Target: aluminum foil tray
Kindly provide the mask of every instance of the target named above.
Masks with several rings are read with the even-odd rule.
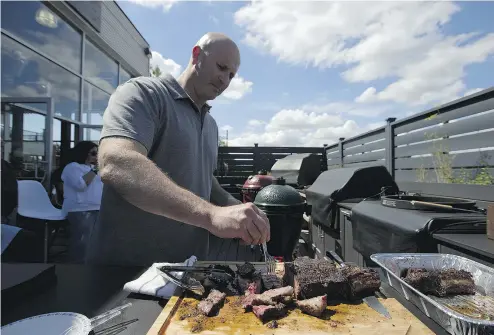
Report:
[[[494,269],[463,257],[449,254],[385,253],[372,255],[371,259],[384,270],[384,280],[392,287],[421,310],[426,315],[441,326],[452,335],[494,335]],[[401,275],[407,268],[444,269],[455,269],[469,271],[473,275],[478,291],[474,296],[457,296],[446,298],[440,298],[423,294],[402,280]]]

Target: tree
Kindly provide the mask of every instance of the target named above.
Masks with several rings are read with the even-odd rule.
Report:
[[[220,138],[219,141],[219,145],[220,147],[224,147],[228,146],[226,140]]]
[[[151,69],[150,74],[153,77],[158,77],[162,75],[162,73],[161,69],[157,66],[155,66],[155,67]]]

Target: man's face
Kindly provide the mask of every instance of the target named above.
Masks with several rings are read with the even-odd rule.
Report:
[[[230,43],[224,42],[213,46],[206,52],[202,51],[199,47],[195,47],[193,51],[193,57],[197,57],[196,68],[196,79],[195,90],[197,95],[204,100],[213,100],[227,89],[231,81],[237,73],[240,62],[240,58],[237,47]]]

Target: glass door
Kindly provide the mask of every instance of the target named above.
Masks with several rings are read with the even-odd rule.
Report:
[[[2,97],[1,104],[1,127],[2,149],[1,154],[3,159],[10,163],[17,175],[18,179],[38,180],[48,187],[50,180],[50,173],[53,163],[52,116],[51,98],[12,98]]]

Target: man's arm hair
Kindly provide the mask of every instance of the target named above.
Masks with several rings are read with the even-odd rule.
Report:
[[[211,194],[210,198],[212,203],[219,206],[230,206],[239,204],[243,203],[235,198],[220,185],[217,179],[213,175]]]
[[[215,206],[176,184],[169,178],[147,157],[147,151],[143,145],[136,141],[122,137],[107,137],[102,139],[99,148],[99,164],[101,178],[104,184],[111,187],[127,201],[131,204],[145,211],[170,218],[188,224],[208,229],[211,225],[211,214]]]

